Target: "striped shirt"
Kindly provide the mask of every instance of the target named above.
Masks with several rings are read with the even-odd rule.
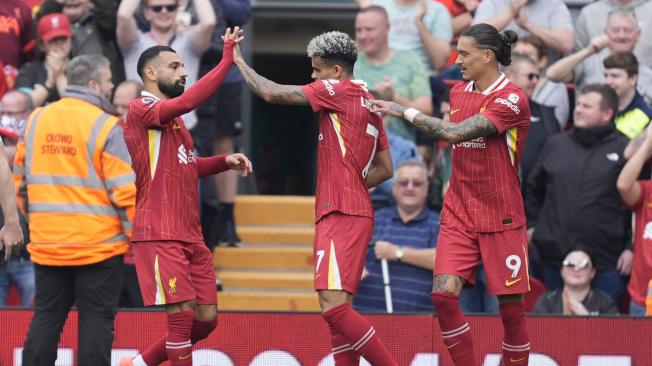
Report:
[[[320,112],[319,126],[317,170],[316,210],[315,221],[331,212],[336,211],[349,215],[373,217],[373,211],[370,197],[366,185],[366,177],[376,152],[385,150],[389,148],[381,116],[377,113],[371,111],[371,101],[374,97],[366,90],[366,83],[355,80],[319,80],[301,87],[314,112]]]
[[[439,215],[434,211],[425,207],[419,215],[405,224],[399,216],[396,206],[390,206],[377,211],[375,215],[374,231],[365,262],[365,268],[370,274],[362,280],[357,294],[354,298],[354,308],[363,311],[385,311],[386,307],[383,280],[380,261],[376,259],[374,252],[374,243],[379,240],[389,241],[394,244],[415,249],[426,249],[435,247],[439,233]],[[432,288],[432,271],[396,261],[388,261],[388,270],[390,278],[392,299],[394,310],[399,312],[432,311],[430,295]]]
[[[160,106],[163,102],[150,93],[143,92],[141,97],[131,102],[125,123],[124,137],[132,160],[132,165],[136,175],[137,196],[131,241],[154,241],[171,240],[192,243],[203,243],[199,216],[198,177],[196,158],[192,138],[181,117],[177,117],[170,121],[161,121],[159,117]]]
[[[508,80],[504,74],[500,74],[496,81],[482,93],[474,91],[473,81],[455,85],[450,92],[451,110],[451,121],[458,123],[470,117],[480,114],[493,123],[498,131],[497,135],[482,137],[452,145],[452,174],[450,182],[450,188],[445,197],[441,223],[473,232],[499,232],[518,228],[525,225],[524,206],[520,188],[519,173],[519,163],[524,147],[531,116],[528,99],[525,94]]]

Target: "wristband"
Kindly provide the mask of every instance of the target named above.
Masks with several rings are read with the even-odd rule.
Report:
[[[411,123],[413,123],[414,119],[417,115],[421,113],[420,111],[414,108],[407,108],[403,113],[403,117],[408,121]]]

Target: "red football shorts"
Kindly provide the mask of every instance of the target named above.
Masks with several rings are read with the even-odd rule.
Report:
[[[217,292],[211,252],[204,244],[193,244],[174,241],[160,241],[156,242],[136,242],[131,244],[134,256],[138,279],[145,306],[171,304],[191,300],[195,300],[197,304],[217,304]]]
[[[331,212],[316,223],[315,233],[314,260],[315,265],[314,284],[316,290],[343,290],[352,294],[356,293],[358,289],[369,243],[371,239],[373,227],[373,219],[369,217],[342,214],[338,212]]]
[[[440,275],[445,274],[458,276],[466,280],[469,285],[475,285],[476,269],[481,262],[486,274],[487,289],[490,294],[521,294],[530,291],[528,268],[527,239],[527,232],[525,227],[519,229],[500,232],[486,233],[471,232],[442,224],[437,245],[437,252],[434,269],[434,275]]]

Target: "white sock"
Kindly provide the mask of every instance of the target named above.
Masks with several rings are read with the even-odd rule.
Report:
[[[136,356],[132,361],[133,366],[148,366],[145,362],[141,355],[140,354]]]

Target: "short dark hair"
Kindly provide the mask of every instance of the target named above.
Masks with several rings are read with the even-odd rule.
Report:
[[[584,95],[590,93],[597,93],[601,95],[601,99],[600,106],[603,111],[605,110],[612,109],[614,118],[618,110],[619,100],[617,95],[613,88],[605,84],[599,84],[588,84],[581,88],[580,95]]]
[[[389,17],[387,11],[384,7],[377,5],[372,5],[362,8],[358,11],[358,14],[371,13],[371,12],[379,14],[383,17],[388,24],[389,24]]]
[[[610,69],[614,68],[626,70],[628,77],[638,75],[639,69],[639,64],[637,58],[633,53],[629,52],[620,52],[612,54],[603,60],[603,65],[605,69]]]
[[[144,75],[144,68],[149,65],[150,61],[158,57],[161,52],[169,52],[176,53],[175,50],[168,46],[161,45],[157,45],[149,48],[144,51],[140,56],[137,63],[137,71],[139,75],[143,81],[145,80]]]
[[[308,57],[320,57],[328,66],[340,65],[349,73],[353,73],[354,65],[357,60],[357,45],[348,34],[336,31],[331,31],[319,35],[311,39],[307,47]]]
[[[543,40],[539,37],[532,34],[530,34],[518,39],[518,42],[520,42],[532,45],[536,49],[539,59],[541,59],[548,56],[548,52],[549,52],[548,48]]]
[[[511,45],[515,43],[518,39],[518,35],[514,31],[508,30],[499,33],[496,28],[491,25],[484,23],[479,23],[467,28],[460,36],[473,38],[475,43],[475,47],[482,49],[488,49],[492,51],[500,64],[507,66],[511,63]]]

